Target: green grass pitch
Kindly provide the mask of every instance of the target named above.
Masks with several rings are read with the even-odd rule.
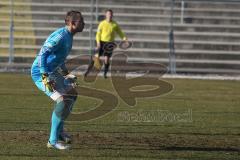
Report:
[[[53,108],[53,102],[35,87],[29,75],[8,73],[1,73],[0,80],[0,159],[15,159],[19,160],[32,159],[100,159],[104,160],[121,159],[177,159],[181,160],[186,159],[240,159],[240,88],[239,81],[201,80],[175,79],[164,79],[174,85],[174,90],[167,95],[144,99],[139,98],[136,107],[130,107],[126,104],[118,97],[119,102],[117,107],[111,112],[97,119],[86,122],[66,122],[66,128],[73,136],[74,141],[72,145],[72,149],[67,151],[57,151],[46,148],[50,125],[50,119]],[[79,76],[79,82],[81,86],[86,86],[106,90],[118,96],[112,85],[110,79],[105,80],[99,77],[95,83],[88,84],[83,81],[81,76]],[[101,101],[91,98],[80,96],[75,106],[74,111],[89,111]],[[176,117],[185,114],[185,121],[178,120]],[[122,119],[122,115],[128,115],[127,119]]]

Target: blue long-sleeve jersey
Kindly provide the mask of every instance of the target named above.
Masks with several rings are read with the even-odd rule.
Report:
[[[42,73],[50,73],[54,71],[59,67],[60,67],[64,70],[66,70],[65,61],[72,47],[73,36],[68,30],[66,27],[63,27],[58,29],[49,36],[45,42],[37,56],[32,65],[31,74],[34,81],[38,80],[41,76]]]

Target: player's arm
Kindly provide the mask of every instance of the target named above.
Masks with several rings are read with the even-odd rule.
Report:
[[[65,63],[64,63],[59,67],[61,68],[61,72],[62,76],[64,76],[65,79],[70,83],[71,83],[72,86],[75,87],[78,85],[77,82],[77,76],[74,75],[69,72],[67,68]]]
[[[116,25],[116,32],[122,40],[127,40],[127,38],[123,32],[118,24],[116,22],[117,27]]]
[[[52,54],[60,47],[62,39],[64,39],[60,36],[55,36],[48,40],[47,41],[43,46],[40,51],[38,58],[39,62],[40,72],[42,75],[42,81],[46,88],[47,89],[52,92],[53,92],[54,82],[50,80],[49,79],[48,75],[49,76],[47,64],[47,58]]]
[[[100,23],[97,30],[96,36],[97,50],[101,49],[100,48],[100,44],[101,38],[102,33],[103,23]]]
[[[63,38],[62,36],[58,35],[55,36],[51,38],[52,39],[47,40],[41,49],[39,54],[38,56],[40,71],[43,75],[43,73],[48,73],[47,59],[51,54],[55,54],[54,53],[61,45]]]

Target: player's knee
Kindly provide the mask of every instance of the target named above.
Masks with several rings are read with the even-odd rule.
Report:
[[[63,100],[58,102],[55,107],[54,111],[58,117],[62,120],[64,120],[68,117],[71,112],[74,101],[72,98],[67,98],[69,99],[63,98]]]
[[[63,101],[64,97],[62,96],[61,96],[55,100],[56,102],[57,103],[61,103],[59,102]]]

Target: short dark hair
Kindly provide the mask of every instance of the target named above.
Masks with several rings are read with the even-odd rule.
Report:
[[[65,24],[68,25],[68,24],[73,22],[76,21],[81,20],[82,15],[81,12],[73,10],[69,11],[68,11],[65,17]]]
[[[111,9],[107,9],[106,8],[105,13],[107,12],[111,12],[113,15],[113,10]]]

